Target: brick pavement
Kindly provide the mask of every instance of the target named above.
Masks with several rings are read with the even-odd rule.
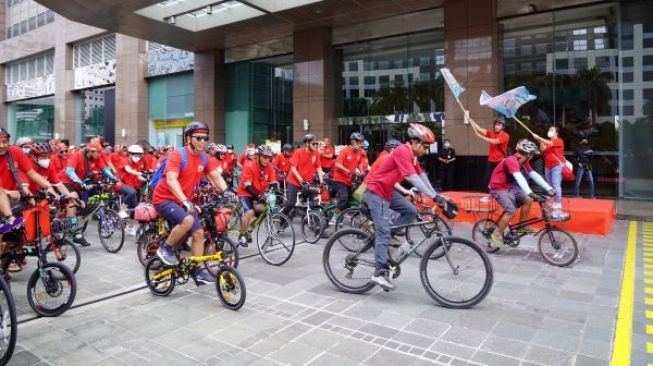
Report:
[[[375,289],[363,296],[339,293],[327,279],[322,267],[323,243],[299,245],[290,261],[281,267],[268,266],[257,256],[242,260],[239,269],[247,284],[247,302],[239,312],[228,311],[219,303],[213,287],[196,287],[191,283],[177,287],[168,298],[156,297],[143,290],[75,308],[57,318],[31,320],[19,325],[18,346],[10,365],[69,365],[73,364],[122,365],[162,364],[177,365],[266,365],[277,364],[310,365],[398,364],[406,365],[607,365],[611,353],[628,223],[620,220],[607,237],[577,235],[581,251],[580,260],[571,268],[557,268],[546,264],[538,254],[533,237],[526,239],[520,247],[492,257],[495,273],[494,287],[486,299],[472,310],[452,310],[437,306],[423,290],[419,280],[416,258],[404,263],[401,277],[396,280],[397,290],[389,293]],[[76,305],[105,294],[144,285],[143,270],[136,258],[134,244],[126,243],[122,251],[115,255],[105,253],[101,247],[82,248],[82,267],[79,273],[79,292]],[[25,302],[24,280],[17,275],[12,286],[23,315],[28,317],[31,311]],[[453,229],[456,235],[470,237],[471,225],[459,224]],[[240,255],[256,253],[256,248],[246,248]]]

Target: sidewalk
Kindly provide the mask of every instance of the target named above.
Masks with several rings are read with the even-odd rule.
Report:
[[[558,268],[547,265],[537,251],[534,237],[525,238],[521,246],[500,255],[492,255],[495,274],[493,289],[482,303],[470,310],[452,310],[439,307],[425,293],[419,281],[417,258],[405,262],[395,291],[388,293],[375,289],[364,295],[352,295],[338,292],[328,280],[322,267],[323,240],[316,245],[299,244],[292,258],[282,267],[268,266],[257,256],[242,260],[239,269],[247,284],[247,302],[239,312],[228,311],[219,303],[213,287],[196,287],[190,283],[177,287],[168,298],[155,297],[146,289],[73,309],[58,318],[42,318],[19,324],[18,346],[10,365],[70,365],[74,364],[123,365],[161,364],[172,365],[266,365],[275,364],[312,365],[399,364],[403,366],[424,364],[453,365],[609,365],[629,222],[619,220],[610,234],[604,237],[576,234],[581,250],[580,260],[571,268]],[[103,293],[144,285],[142,266],[137,262],[134,244],[127,243],[118,255],[106,254],[100,246],[83,248],[77,304]],[[14,294],[17,303],[25,302],[25,281],[14,276]],[[470,238],[471,224],[456,224],[454,235]],[[255,245],[240,253],[245,256],[256,252]],[[32,312],[28,305],[23,314]]]

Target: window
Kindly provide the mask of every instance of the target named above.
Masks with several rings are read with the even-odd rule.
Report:
[[[597,49],[604,49],[605,47],[604,39],[603,38],[599,38],[594,40],[594,48]]]
[[[349,65],[349,71],[358,71],[358,62],[350,62]]]
[[[653,71],[644,71],[642,76],[642,80],[645,81],[653,81]]]
[[[643,99],[646,100],[653,100],[653,89],[643,89]]]
[[[357,86],[359,83],[359,78],[357,76],[353,76],[349,78],[349,84],[353,86]]]
[[[586,35],[587,33],[587,29],[575,29],[577,30],[573,30],[573,35],[577,36],[578,35]]]
[[[625,82],[633,82],[633,73],[631,72],[626,72],[622,74],[622,81]]]
[[[375,85],[376,83],[376,78],[373,76],[366,76],[365,75],[364,80],[365,85]]]
[[[643,62],[643,66],[653,66],[653,55],[646,55],[642,57]]]
[[[630,89],[624,89],[622,92],[622,96],[623,100],[633,100],[634,98],[634,90]]]
[[[53,53],[49,53],[49,54],[37,56],[26,60],[7,64],[6,69],[6,83],[9,85],[14,84],[33,79],[46,76],[53,74],[52,66],[53,62]]]
[[[626,116],[630,116],[634,115],[634,106],[623,106],[623,115]]]
[[[372,98],[374,95],[376,91],[375,89],[365,89],[364,92],[364,96],[367,98]]]
[[[27,0],[27,3],[16,6],[25,0],[18,1],[14,0],[9,0],[6,4],[7,8],[5,13],[6,35],[8,39],[30,31],[54,21],[54,15],[50,18],[48,18],[47,13],[53,13],[43,6],[38,4],[32,0]]]
[[[644,38],[643,41],[643,48],[653,48],[653,38]]]
[[[390,80],[388,75],[381,75],[383,76],[379,76],[379,83],[383,86],[387,86],[389,84]]]
[[[581,70],[589,68],[588,67],[588,62],[587,58],[575,58],[574,61],[574,66],[577,71]]]
[[[587,40],[574,40],[573,43],[574,46],[573,49],[578,51],[579,50],[587,50]]]
[[[607,29],[606,26],[602,26],[598,27],[594,27],[594,33],[596,34],[600,34],[607,33]]]
[[[622,66],[625,67],[632,67],[633,65],[634,60],[633,57],[623,57],[622,60]]]
[[[567,59],[557,59],[555,63],[555,66],[557,70],[564,70],[568,69],[569,60]]]
[[[353,98],[359,98],[359,89],[351,89],[350,92],[350,97]]]
[[[73,67],[76,68],[104,62],[115,59],[115,36],[114,34],[75,44],[73,47]]]
[[[610,63],[610,57],[608,56],[597,56],[595,59],[595,65],[603,70],[608,68],[611,66]]]
[[[395,86],[403,86],[404,84],[404,75],[396,75],[395,74],[394,79]]]

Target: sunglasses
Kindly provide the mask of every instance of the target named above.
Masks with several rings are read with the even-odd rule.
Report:
[[[208,136],[200,135],[193,135],[192,138],[194,138],[198,140],[199,141],[203,141],[207,142],[209,141],[209,137]]]
[[[310,143],[311,146],[319,146],[319,143]]]
[[[427,144],[423,143],[421,144],[423,148],[428,149],[430,148],[430,144]]]

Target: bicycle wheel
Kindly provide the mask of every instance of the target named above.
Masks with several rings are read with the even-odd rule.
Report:
[[[77,273],[81,263],[81,255],[79,249],[69,240],[64,238],[63,240],[59,241],[51,242],[45,249],[46,261],[65,264],[73,273]]]
[[[338,231],[330,237],[325,246],[323,254],[323,266],[327,276],[332,283],[341,291],[349,293],[361,294],[369,291],[375,286],[370,280],[375,271],[374,246],[374,240],[375,236],[365,231],[357,229],[344,229]],[[343,246],[344,242],[350,243],[350,246]],[[360,248],[353,252],[350,248]]]
[[[497,222],[491,219],[481,219],[475,223],[472,229],[472,240],[476,243],[485,251],[489,253],[493,253],[499,250],[492,242],[491,237],[492,233],[496,230]]]
[[[357,229],[365,231],[369,234],[373,234],[373,222],[363,213],[359,207],[350,207],[341,212],[336,219],[335,232],[345,229]],[[360,247],[347,241],[340,241],[340,246],[353,252],[357,251]]]
[[[427,293],[439,304],[446,307],[460,309],[470,308],[482,301],[490,291],[493,281],[493,269],[489,257],[479,246],[472,242],[462,238],[448,236],[440,238],[439,242],[431,244],[425,252],[420,264],[420,278],[423,286]],[[432,259],[433,251],[442,251],[444,255],[437,259]],[[446,252],[441,242],[446,241]]]
[[[219,236],[215,238],[215,242],[211,241],[207,241],[205,244],[204,255],[213,255],[219,249],[222,253],[223,263],[232,267],[237,268],[239,261],[239,254],[236,246],[230,238],[226,236]],[[204,265],[213,276],[217,276],[221,263],[217,261],[205,261]]]
[[[154,295],[159,296],[167,296],[172,292],[175,286],[176,280],[174,268],[164,265],[160,258],[154,257],[148,261],[145,267],[145,277],[147,286]]]
[[[543,230],[538,240],[538,247],[540,252],[546,261],[552,265],[562,267],[570,266],[578,257],[578,245],[574,237],[563,229],[557,228],[549,228]]]
[[[311,244],[315,244],[321,237],[325,227],[325,220],[320,210],[311,210],[306,212],[302,219],[301,229],[303,237],[305,241]]]
[[[122,247],[124,243],[124,237],[125,237],[123,221],[119,216],[117,212],[111,209],[105,208],[103,213],[98,213],[98,232],[101,243],[106,250],[111,253],[117,253]]]
[[[137,242],[137,252],[138,258],[141,264],[145,267],[150,258],[156,257],[156,252],[160,245],[162,239],[159,233],[158,229],[153,227],[148,230],[138,237]]]
[[[2,276],[0,276],[0,289],[2,293],[0,296],[0,365],[5,365],[12,357],[15,347],[17,336],[17,324],[15,304],[9,287]]]
[[[29,304],[36,313],[45,317],[54,317],[62,314],[71,307],[76,295],[76,278],[70,269],[65,265],[58,263],[46,263],[34,271],[30,277],[27,284],[27,299]]]
[[[428,221],[428,222],[420,225],[410,226],[406,228],[406,240],[415,244],[419,243],[428,236],[434,236],[435,232],[440,232],[446,235],[452,235],[451,225],[440,216],[436,214],[433,210],[427,209],[428,210],[423,210],[418,213],[417,220],[422,221]],[[424,252],[428,249],[428,245],[421,245],[415,249],[414,253],[421,258]]]
[[[222,304],[226,307],[232,310],[238,310],[244,305],[246,297],[246,290],[244,281],[236,269],[227,265],[222,265],[219,269],[217,275],[216,286],[217,294]]]
[[[269,264],[278,266],[283,264],[288,261],[294,252],[295,244],[295,235],[292,223],[287,216],[279,212],[275,213],[269,213],[263,222],[261,222],[257,229],[257,245],[262,258]]]

